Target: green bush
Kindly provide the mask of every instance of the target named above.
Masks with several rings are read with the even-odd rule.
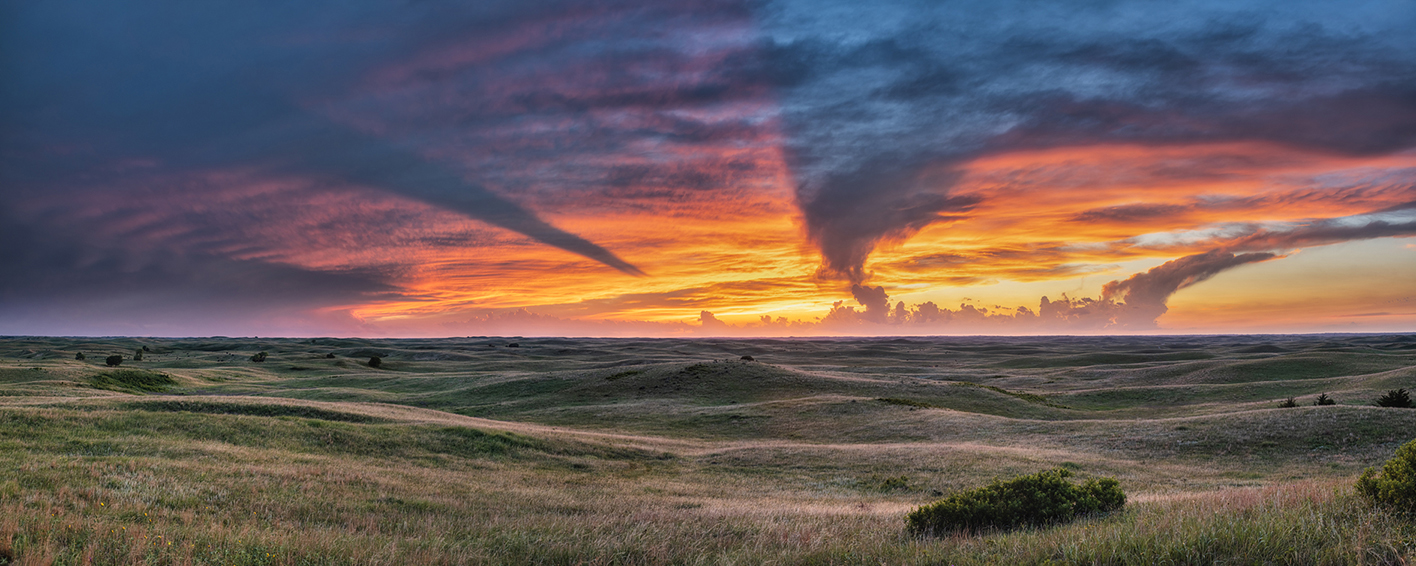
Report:
[[[1315,406],[1330,406],[1336,404],[1335,400],[1334,400],[1324,393],[1319,395],[1312,404]]]
[[[1291,408],[1299,406],[1295,398],[1291,397],[1279,403],[1279,408]]]
[[[85,356],[82,352],[78,352],[77,354],[76,352],[75,359],[78,360],[85,360]]]
[[[111,367],[115,367],[121,364],[123,359],[121,355],[115,355],[117,354],[108,356],[105,360],[106,365]]]
[[[1414,404],[1408,392],[1404,389],[1398,389],[1389,391],[1377,400],[1375,404],[1381,407],[1412,408],[1416,408],[1416,404]]]
[[[262,351],[254,355],[249,359],[253,362],[263,362],[267,359],[268,355],[266,351]]]
[[[1091,478],[1079,486],[1066,480],[1073,474],[1063,467],[1021,476],[1007,481],[996,480],[984,487],[954,493],[937,502],[917,508],[907,516],[908,528],[915,533],[936,534],[960,530],[1007,529],[1030,525],[1042,525],[1069,521],[1081,515],[1114,511],[1124,506],[1126,498],[1115,478]]]
[[[1356,486],[1358,492],[1376,504],[1392,507],[1409,512],[1416,512],[1416,439],[1398,448],[1394,457],[1386,462],[1379,472],[1376,468],[1368,468],[1357,481]]]
[[[382,359],[378,356],[372,356],[368,362],[368,366],[372,368],[377,368],[381,367]]]
[[[133,358],[134,361],[143,361],[143,355],[144,349],[136,349]]]

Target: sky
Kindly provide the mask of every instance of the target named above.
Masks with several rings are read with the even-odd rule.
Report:
[[[694,336],[1386,332],[1416,330],[1416,2],[1282,1],[878,2],[774,0],[460,2],[410,1],[215,2],[54,0],[0,5],[0,335],[311,336]]]

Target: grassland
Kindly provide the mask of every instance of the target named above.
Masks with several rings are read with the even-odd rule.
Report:
[[[1416,410],[1374,407],[1371,401],[1390,388],[1416,389],[1416,336],[1101,337],[740,340],[455,339],[433,340],[283,339],[0,339],[0,564],[1215,564],[1403,564],[1416,560],[1416,520],[1369,506],[1352,493],[1352,480],[1416,435]],[[1079,474],[1116,476],[1132,500],[1124,511],[1051,528],[920,538],[905,531],[904,513],[948,491],[1060,465]],[[1338,400],[1335,406],[1310,406],[1321,392]],[[113,353],[126,357],[116,369],[101,361]],[[1289,396],[1304,406],[1277,408]]]

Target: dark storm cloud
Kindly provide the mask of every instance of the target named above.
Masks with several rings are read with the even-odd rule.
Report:
[[[97,250],[91,241],[56,233],[27,219],[0,212],[0,240],[7,245],[6,267],[0,274],[0,335],[48,334],[67,335],[92,334],[125,335],[327,333],[335,329],[350,333],[365,331],[352,319],[335,314],[307,317],[308,312],[376,301],[412,298],[383,282],[386,274],[370,272],[331,273],[202,253],[183,256],[145,253],[116,246]],[[193,321],[192,312],[204,314]]]
[[[378,187],[416,198],[525,235],[539,242],[579,254],[631,275],[644,275],[643,271],[616,256],[609,251],[580,237],[561,230],[538,218],[535,214],[478,184],[466,181],[452,168],[426,160],[409,151],[326,124],[320,124],[307,131],[284,138],[284,154],[296,156],[278,158],[279,168],[299,173],[329,175],[343,181]]]
[[[841,173],[826,180],[816,193],[814,199],[801,205],[808,221],[808,235],[823,251],[823,265],[828,273],[843,275],[855,282],[864,281],[863,263],[878,241],[891,238],[905,238],[927,225],[943,220],[947,216],[959,218],[978,202],[977,197],[953,197],[937,192],[938,183],[950,183],[950,178],[917,180],[917,167],[907,163],[893,163],[871,162],[854,171]]]
[[[862,3],[770,2],[764,10],[766,75],[780,88],[789,148],[809,235],[821,248],[827,270],[859,282],[863,263],[878,241],[906,237],[953,211],[948,195],[954,180],[938,172],[981,155],[1014,150],[1103,143],[1177,143],[1260,140],[1349,155],[1379,154],[1416,146],[1416,47],[1409,32],[1416,24],[1410,4],[1372,1],[1343,11],[1321,2],[1158,5],[1142,2],[1112,2],[1088,5],[993,2],[968,5],[906,2]],[[1134,209],[1097,212],[1116,214],[1158,212]]]
[[[96,2],[5,4],[0,26],[0,198],[26,206],[14,214],[59,210],[81,199],[91,208],[122,208],[163,193],[169,200],[148,209],[167,211],[168,232],[188,235],[214,229],[228,216],[218,209],[195,215],[215,187],[178,194],[145,188],[218,171],[238,170],[254,178],[300,178],[331,187],[366,187],[417,200],[528,236],[636,276],[644,273],[607,249],[547,223],[532,207],[539,204],[575,209],[597,190],[638,191],[625,200],[654,200],[662,196],[632,183],[634,174],[608,184],[606,173],[625,157],[654,157],[635,144],[655,143],[672,153],[677,145],[725,143],[756,135],[753,117],[706,118],[689,112],[760,94],[712,72],[713,53],[735,51],[730,41],[724,46],[684,45],[677,33],[730,36],[748,17],[738,3],[702,2],[660,6],[643,2],[463,3],[352,2],[197,4],[151,0],[115,5]],[[87,227],[77,218],[26,218],[27,241],[63,237],[73,252],[99,259],[84,266],[95,274],[115,268],[125,253],[168,256],[159,271],[170,274],[218,272],[239,265],[257,277],[310,270],[231,258],[231,250],[255,249],[266,243],[230,241],[240,233],[208,238],[228,241],[224,254],[186,241],[152,242],[150,237],[111,242],[129,220],[104,214]],[[637,180],[697,191],[728,186],[753,173],[753,164],[738,163],[719,176],[670,164],[639,172]],[[364,292],[398,285],[391,272],[363,273],[324,268],[309,305],[351,300],[338,280]],[[75,267],[26,255],[8,267],[38,279],[61,279]],[[93,281],[82,293],[119,299],[137,292],[121,282],[131,274],[115,272],[111,287]],[[216,299],[229,289],[196,275],[175,278]],[[5,294],[34,300],[36,291],[9,278]],[[233,209],[230,213],[259,223],[272,220]],[[248,280],[257,290],[278,288]]]
[[[386,21],[373,4],[292,8],[275,18],[257,6],[221,10],[156,2],[94,8],[94,14],[75,15],[52,3],[19,7],[7,21],[6,59],[10,67],[0,103],[7,135],[2,173],[15,190],[52,190],[45,181],[93,182],[107,168],[127,160],[154,160],[165,169],[239,165],[372,186],[429,202],[603,263],[629,274],[643,273],[601,247],[546,223],[531,211],[467,178],[454,166],[426,158],[406,139],[380,137],[323,116],[324,107],[342,105],[368,67],[416,52],[424,42],[447,37],[460,24],[465,32],[507,16],[494,7],[473,13],[452,13],[436,7],[401,11],[402,21]]]

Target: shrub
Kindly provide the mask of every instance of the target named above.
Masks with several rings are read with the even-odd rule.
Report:
[[[143,354],[144,350],[140,349],[136,349],[133,358],[134,361],[143,361]]]
[[[105,360],[106,365],[110,367],[115,367],[121,364],[123,359],[121,355],[115,355],[117,354],[108,356]]]
[[[1110,512],[1124,506],[1126,498],[1115,478],[1092,478],[1078,486],[1066,480],[1073,474],[1063,467],[1021,476],[1007,481],[995,480],[988,486],[954,493],[937,502],[917,508],[906,517],[910,531],[925,534],[937,534],[951,531],[995,528],[1006,529],[1029,525],[1041,525],[1068,521],[1085,514]]]
[[[377,356],[372,356],[368,362],[368,366],[372,368],[379,368],[381,365],[381,357]]]
[[[1330,406],[1336,404],[1335,400],[1334,400],[1324,393],[1318,396],[1313,403],[1314,406]]]
[[[1377,468],[1368,468],[1357,481],[1356,490],[1374,503],[1409,512],[1416,512],[1416,439],[1398,448],[1394,457],[1384,464],[1379,475]]]
[[[1404,389],[1398,389],[1389,391],[1377,400],[1375,404],[1381,407],[1412,408],[1416,408],[1416,404],[1414,404],[1408,392]]]
[[[333,359],[336,357],[334,353],[327,353],[325,357],[327,359]]]
[[[268,355],[266,351],[262,351],[249,358],[253,362],[261,362],[265,361]]]
[[[75,359],[78,360],[85,360],[85,356],[82,352],[78,352],[77,354],[76,352]]]
[[[1279,408],[1288,408],[1297,407],[1298,405],[1295,398],[1291,397],[1279,403]]]

